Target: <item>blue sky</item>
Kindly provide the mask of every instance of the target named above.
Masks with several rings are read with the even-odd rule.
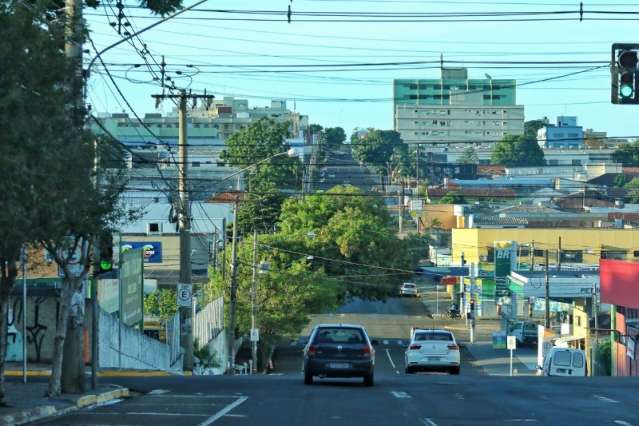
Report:
[[[182,17],[195,19],[174,19],[146,32],[134,43],[140,48],[143,41],[152,55],[145,58],[151,63],[164,55],[170,75],[177,78],[178,87],[188,84],[195,91],[205,89],[217,97],[234,96],[248,98],[251,105],[267,105],[270,98],[287,98],[289,107],[310,116],[311,121],[327,126],[342,126],[349,132],[356,127],[392,128],[392,78],[438,78],[439,71],[434,64],[407,66],[378,66],[374,69],[343,70],[339,64],[408,61],[438,61],[441,53],[448,61],[609,61],[611,44],[615,42],[633,42],[637,21],[586,21],[460,23],[450,22],[391,23],[297,22],[256,22],[243,19],[264,15],[224,14],[189,10]],[[570,77],[521,87],[517,91],[517,102],[525,106],[526,120],[546,116],[553,120],[556,115],[577,115],[581,125],[617,136],[639,135],[639,107],[610,105],[610,74],[607,67]],[[292,0],[293,11],[368,12],[536,12],[577,10],[580,3],[563,0],[514,0],[507,2],[471,0],[428,1],[408,0]],[[147,69],[114,64],[142,63],[142,57],[127,43],[105,53],[104,58],[121,89],[137,113],[153,112],[156,108],[150,94],[160,91]],[[487,72],[494,78],[515,78],[520,83],[566,74],[582,68],[484,68],[491,64],[469,65],[469,77],[482,79]],[[95,111],[117,112],[127,109],[98,65],[90,80],[88,98]],[[100,49],[121,38],[108,23],[115,9],[105,6],[96,10],[86,9],[85,14],[96,44]],[[198,8],[248,10],[286,10],[290,0],[209,1]],[[592,1],[583,5],[585,10],[639,11],[639,2],[612,2]],[[333,65],[337,71],[297,68],[288,73],[263,73],[264,65]],[[124,11],[137,30],[155,22],[143,9],[127,7]],[[552,15],[576,19],[576,14]],[[232,18],[241,20],[213,20],[209,18]],[[167,103],[160,110],[167,112],[171,107]],[[199,73],[195,69],[186,65],[198,65]],[[138,4],[127,0],[129,7]]]

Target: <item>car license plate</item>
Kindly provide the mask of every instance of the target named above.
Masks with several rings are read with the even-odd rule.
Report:
[[[329,368],[334,369],[347,369],[351,367],[350,363],[329,363],[328,366]]]
[[[434,357],[430,356],[426,358],[428,359],[426,360],[431,361],[440,361],[441,357]]]

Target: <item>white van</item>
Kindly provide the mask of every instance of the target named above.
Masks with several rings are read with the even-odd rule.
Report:
[[[554,346],[548,351],[545,356],[542,369],[542,375],[547,376],[566,376],[585,377],[587,372],[586,363],[586,359],[584,351],[579,349],[559,347]]]

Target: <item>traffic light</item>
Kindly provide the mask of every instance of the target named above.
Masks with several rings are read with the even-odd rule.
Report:
[[[639,104],[639,78],[638,65],[639,59],[638,55],[639,51],[639,44],[616,43],[612,45],[611,72],[611,100],[613,104]]]
[[[111,232],[103,232],[99,238],[99,256],[98,269],[99,273],[110,272],[113,268],[113,257],[114,253],[113,246],[113,238]]]

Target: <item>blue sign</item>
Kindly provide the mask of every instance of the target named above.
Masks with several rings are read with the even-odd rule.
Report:
[[[162,242],[139,242],[123,241],[121,244],[121,249],[122,253],[132,250],[138,249],[142,249],[145,264],[146,263],[162,263]]]

